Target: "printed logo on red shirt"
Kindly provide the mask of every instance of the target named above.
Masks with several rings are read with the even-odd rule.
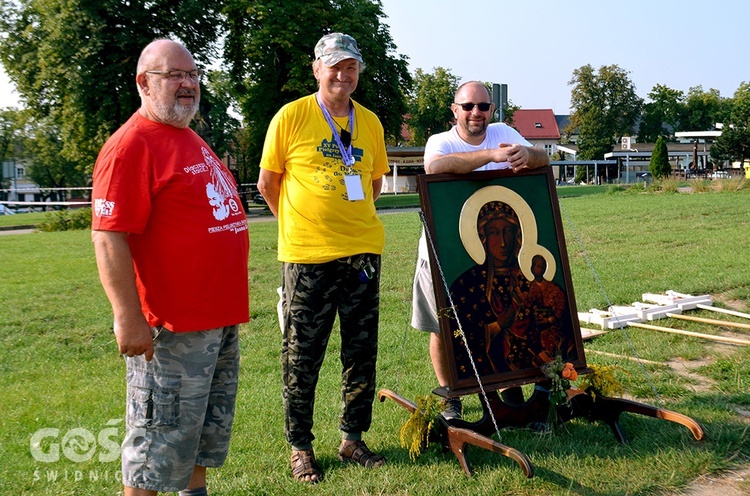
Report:
[[[206,185],[206,194],[210,204],[213,208],[213,214],[216,220],[223,220],[229,217],[230,213],[238,213],[239,207],[234,198],[238,195],[237,191],[230,173],[216,160],[206,148],[202,149],[205,163],[210,168],[211,182]]]
[[[98,198],[94,200],[94,211],[96,216],[101,217],[112,217],[115,205],[115,201],[109,201],[103,198]]]

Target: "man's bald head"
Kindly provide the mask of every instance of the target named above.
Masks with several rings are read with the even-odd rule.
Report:
[[[479,81],[469,81],[460,85],[455,93],[454,102],[464,101],[460,99],[467,90],[481,87],[486,91],[487,97],[487,102],[492,102],[492,96],[490,91],[488,87],[483,83]]]
[[[192,59],[192,54],[181,44],[175,41],[168,39],[159,39],[152,42],[143,49],[138,61],[136,73],[139,75],[148,70],[167,70],[171,69],[167,67],[158,67],[165,60],[169,60],[175,55],[185,56],[186,55]]]

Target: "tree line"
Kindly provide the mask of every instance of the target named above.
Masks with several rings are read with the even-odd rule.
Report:
[[[317,90],[311,68],[313,47],[319,38],[328,32],[343,31],[356,38],[367,65],[354,97],[381,117],[388,144],[422,146],[430,134],[449,129],[453,122],[450,106],[460,78],[441,67],[409,74],[406,55],[397,53],[380,0],[219,0],[207,3],[199,0],[0,0],[0,60],[24,103],[24,109],[0,109],[0,160],[25,160],[30,178],[42,187],[69,187],[86,185],[101,144],[141,105],[135,85],[135,67],[141,49],[155,38],[180,39],[209,73],[203,83],[200,111],[192,126],[220,155],[228,157],[240,183],[255,182],[267,125],[281,105]],[[632,134],[638,124],[639,141],[647,141],[679,131],[712,129],[715,122],[725,122],[724,134],[716,144],[717,160],[739,160],[749,157],[750,85],[743,83],[732,98],[722,98],[716,90],[703,91],[699,85],[686,94],[657,84],[646,103],[638,97],[626,71],[613,64],[596,70],[588,65],[573,71],[571,97],[571,127],[563,133],[577,132],[580,159],[595,159],[612,150],[619,137]],[[511,123],[514,106],[511,101],[505,119]]]

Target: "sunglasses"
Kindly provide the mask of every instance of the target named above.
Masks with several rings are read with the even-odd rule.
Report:
[[[350,146],[351,142],[351,134],[348,130],[344,129],[342,129],[340,133],[340,138],[343,145],[347,148]]]
[[[485,112],[490,110],[492,103],[482,102],[480,103],[456,103],[456,105],[459,105],[464,111],[469,112],[473,110],[475,106],[478,107],[481,112]]]

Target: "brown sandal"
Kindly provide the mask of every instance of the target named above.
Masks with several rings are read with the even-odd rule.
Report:
[[[316,463],[313,449],[309,449],[307,450],[293,450],[291,457],[291,465],[292,475],[295,480],[308,483],[316,483],[322,480],[323,474],[320,468]]]
[[[349,462],[356,463],[366,468],[372,468],[379,467],[385,464],[386,460],[384,456],[370,451],[363,440],[349,442],[343,441],[339,449],[338,459],[343,462]]]

